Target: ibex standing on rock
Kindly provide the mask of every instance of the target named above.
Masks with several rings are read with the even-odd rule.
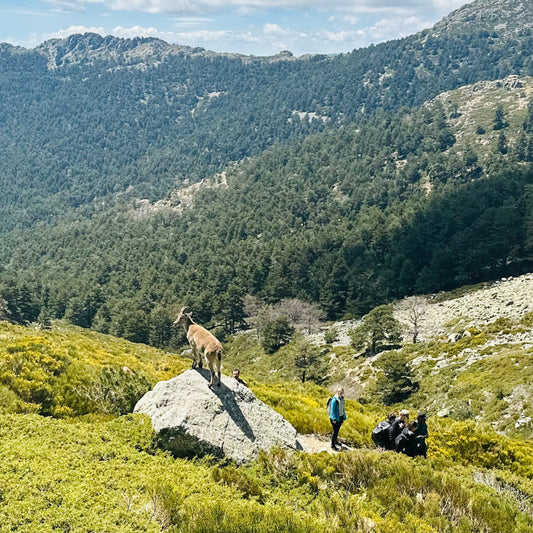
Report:
[[[214,375],[214,365],[216,364],[218,379],[217,386],[220,386],[221,380],[221,374],[222,344],[212,334],[203,327],[195,323],[191,317],[191,313],[185,313],[187,307],[183,307],[173,325],[182,324],[185,330],[188,341],[192,349],[193,355],[193,361],[192,368],[203,368],[202,356],[204,357],[211,373],[211,379],[208,387],[213,387]]]

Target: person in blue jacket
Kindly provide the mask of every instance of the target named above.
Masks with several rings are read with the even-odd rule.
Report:
[[[333,432],[331,442],[332,449],[338,451],[340,446],[338,439],[339,430],[346,419],[346,414],[344,398],[344,392],[343,388],[338,388],[337,392],[331,399],[328,410],[330,421],[333,428]]]

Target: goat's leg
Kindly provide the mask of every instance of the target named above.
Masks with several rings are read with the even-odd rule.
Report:
[[[212,357],[207,357],[208,366],[210,371],[210,381],[208,385],[211,389],[213,387],[214,377],[215,374],[213,364],[213,357],[211,356]]]
[[[221,354],[219,351],[217,354],[216,361],[216,365],[218,377],[218,382],[217,384],[220,388],[221,382]]]
[[[197,353],[198,365],[201,370],[203,367],[203,350],[197,350]]]
[[[193,359],[192,367],[193,369],[197,367],[199,365],[201,369],[202,368],[201,364],[201,360],[197,350],[196,348],[191,346],[192,349]],[[199,363],[198,363],[200,360],[200,366]]]

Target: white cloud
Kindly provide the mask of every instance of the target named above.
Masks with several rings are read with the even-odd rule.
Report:
[[[352,14],[345,14],[342,18],[343,21],[350,25],[354,26],[358,24],[360,19],[360,17],[356,15]]]
[[[210,18],[204,17],[177,17],[173,19],[176,28],[192,28],[202,26],[204,26],[209,23],[215,20]]]
[[[263,26],[263,34],[266,35],[273,35],[282,36],[280,35],[286,36],[291,34],[290,30],[283,29],[280,25],[276,24],[268,23]]]
[[[258,9],[267,10],[271,8],[302,9],[316,9],[355,13],[373,13],[382,12],[391,14],[398,13],[421,12],[433,12],[437,10],[441,12],[448,12],[468,2],[468,0],[360,0],[356,2],[352,0],[212,0],[44,0],[49,3],[65,9],[80,9],[89,4],[100,4],[111,10],[134,11],[140,11],[152,13],[196,13],[217,11],[228,8],[236,9],[242,14],[246,14],[251,10]]]
[[[173,32],[163,32],[152,27],[146,28],[137,25],[127,28],[120,26],[116,26],[111,32],[111,34],[117,37],[127,38],[144,37],[156,37],[164,40],[168,40],[173,37]]]
[[[257,55],[273,55],[284,49],[290,50],[296,55],[311,53],[339,53],[409,35],[431,26],[447,12],[465,3],[465,0],[242,0],[44,0],[50,5],[75,8],[86,8],[91,4],[105,8],[105,12],[114,15],[106,18],[106,28],[98,27],[71,26],[54,34],[44,35],[40,41],[52,37],[62,37],[75,33],[91,31],[105,35],[112,34],[120,37],[153,36],[171,43],[202,47],[221,52],[231,51]],[[150,19],[150,28],[139,25],[124,26],[120,24],[122,15],[115,10],[171,14],[162,25],[154,18]],[[224,17],[218,18],[215,11],[224,11]],[[269,8],[277,6],[285,8],[270,12]],[[86,26],[99,25],[101,20],[91,22]],[[302,7],[301,13],[295,15],[295,11]],[[233,17],[228,18],[228,7]],[[39,41],[34,33],[31,39]]]
[[[324,40],[336,43],[341,43],[350,42],[354,41],[355,37],[355,33],[352,31],[346,31],[334,32],[323,30],[317,35],[322,35]]]
[[[385,39],[389,39],[391,35],[399,37],[404,37],[415,33],[430,26],[430,22],[421,19],[417,17],[408,17],[404,18],[385,18],[378,21],[370,27],[360,29],[359,34],[365,36],[368,42],[367,44],[379,42]]]
[[[215,42],[219,41],[224,38],[229,36],[233,33],[226,30],[198,30],[190,32],[182,33],[173,33],[173,42],[180,42],[180,38],[186,39],[188,43],[191,41],[195,42],[202,41],[211,42]]]
[[[84,7],[85,1],[74,0],[68,1],[70,0],[44,0],[45,2],[53,5],[52,12],[78,12],[83,11]]]

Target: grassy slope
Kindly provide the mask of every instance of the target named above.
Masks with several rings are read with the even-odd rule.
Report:
[[[463,150],[467,145],[474,149],[481,161],[487,161],[496,150],[500,130],[493,130],[496,108],[500,105],[504,111],[506,125],[504,129],[510,145],[515,143],[527,112],[528,104],[533,96],[533,78],[527,77],[510,76],[502,80],[481,82],[459,88],[453,91],[442,93],[432,102],[440,102],[448,113],[454,109],[456,117],[451,119],[451,127],[456,136],[458,149]],[[477,132],[478,127],[484,128],[485,133],[481,134]]]
[[[177,532],[238,531],[273,532],[378,531],[391,532],[400,527],[406,532],[469,531],[527,532],[533,525],[531,513],[532,482],[531,447],[523,449],[525,456],[487,467],[482,462],[493,463],[506,452],[518,450],[520,445],[507,442],[500,436],[500,449],[490,444],[494,437],[470,433],[463,453],[456,444],[456,453],[413,461],[393,453],[364,449],[338,454],[297,454],[276,450],[262,456],[253,464],[239,468],[205,459],[198,461],[176,460],[165,454],[153,453],[153,437],[148,418],[130,415],[104,422],[54,420],[33,415],[0,415],[0,531],[37,532],[66,531],[86,532],[171,531]]]
[[[52,330],[43,330],[14,325],[0,321],[0,357],[4,357],[7,352],[17,349],[26,350],[33,348],[41,352],[49,352],[60,358],[69,358],[76,362],[101,367],[108,365],[126,366],[135,372],[139,372],[156,381],[170,378],[189,366],[189,362],[181,358],[176,354],[165,352],[152,347],[140,344],[134,344],[123,339],[106,335],[60,322],[56,322]]]
[[[421,388],[405,402],[413,409],[426,410],[432,415],[444,413],[456,420],[475,420],[491,424],[494,429],[507,435],[529,439],[533,439],[533,369],[531,362],[533,355],[533,313],[531,309],[531,296],[518,302],[519,294],[515,294],[515,311],[507,304],[513,296],[512,290],[530,291],[530,275],[491,286],[477,286],[450,294],[442,294],[425,308],[426,317],[422,322],[421,330],[428,332],[417,344],[411,344],[406,323],[404,333],[404,346],[399,350],[410,364]],[[387,351],[372,357],[364,357],[348,346],[334,348],[337,358],[333,361],[337,377],[343,368],[346,383],[358,388],[358,396],[375,402],[379,396],[374,388],[375,379],[380,371],[380,361],[388,356]],[[453,332],[462,336],[457,342],[451,342],[449,337]],[[505,311],[508,315],[494,318]],[[524,288],[518,289],[521,280]],[[453,314],[456,318],[446,321]]]
[[[382,406],[362,406],[352,400],[348,405],[349,418],[342,435],[359,448],[354,451],[332,456],[324,454],[311,455],[274,450],[242,469],[205,459],[198,461],[176,460],[156,450],[149,420],[132,414],[116,418],[96,416],[53,418],[30,414],[7,413],[0,416],[0,531],[41,532],[56,531],[168,531],[183,532],[216,531],[385,531],[472,531],[527,532],[533,525],[533,446],[526,441],[512,440],[474,423],[431,420],[430,459],[412,461],[392,453],[382,454],[366,447],[372,425],[387,409]],[[127,365],[136,372],[144,372],[152,380],[165,379],[190,365],[177,356],[103,335],[64,326],[48,332],[1,324],[0,359],[4,371],[11,355],[25,348],[31,356],[50,353],[97,366]],[[329,391],[315,385],[281,381],[267,385],[251,375],[245,376],[258,396],[289,419],[302,432],[329,432],[324,403]]]

